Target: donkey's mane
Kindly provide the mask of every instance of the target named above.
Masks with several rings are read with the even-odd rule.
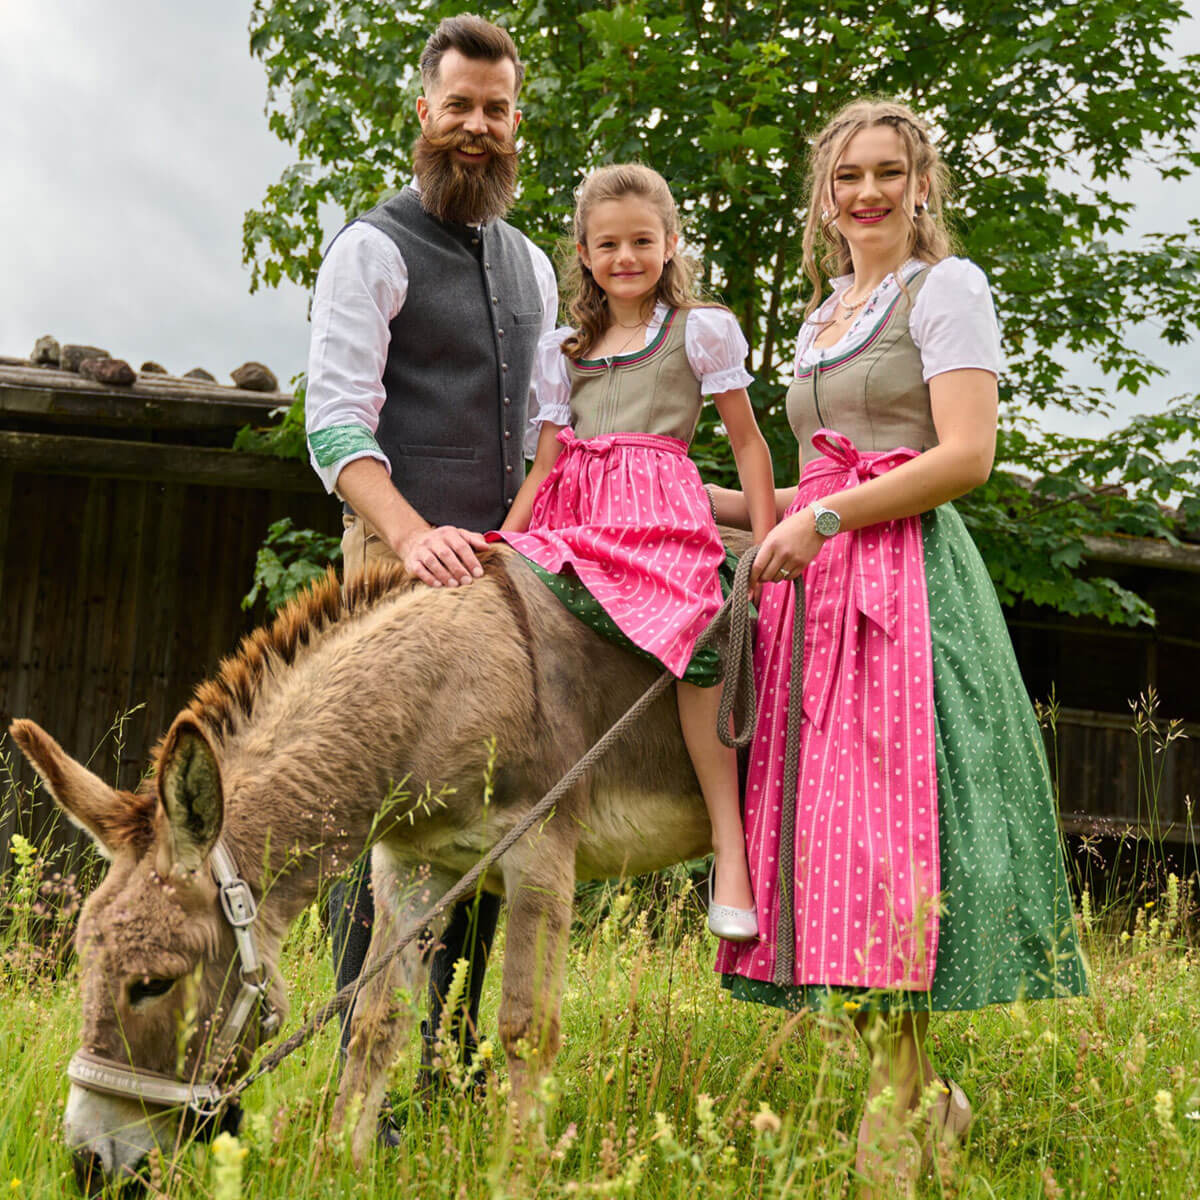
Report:
[[[245,635],[235,651],[220,662],[214,677],[199,684],[185,710],[221,740],[238,719],[250,716],[271,663],[292,665],[304,651],[341,622],[368,611],[386,597],[412,590],[419,583],[397,562],[388,561],[358,573],[344,588],[332,567],[285,605],[271,624],[260,627]],[[153,758],[157,767],[163,743],[159,742]]]
[[[338,624],[372,610],[382,599],[410,592],[423,585],[396,560],[372,564],[343,586],[332,567],[288,602],[271,624],[259,627],[243,637],[235,651],[220,662],[214,677],[199,683],[184,710],[221,742],[239,720],[250,717],[272,664],[290,666],[307,650]],[[531,635],[527,613],[507,574],[501,555],[488,547],[477,552],[486,577],[498,584],[518,624],[528,654]],[[153,774],[143,782],[142,792],[153,793],[167,736],[163,734],[152,754]]]

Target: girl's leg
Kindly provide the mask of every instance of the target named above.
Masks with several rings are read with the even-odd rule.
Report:
[[[736,752],[722,744],[715,733],[721,687],[703,688],[680,681],[677,685],[678,708],[684,737],[711,821],[713,846],[716,856],[714,899],[716,903],[742,909],[754,908],[754,901],[747,865],[738,786]]]

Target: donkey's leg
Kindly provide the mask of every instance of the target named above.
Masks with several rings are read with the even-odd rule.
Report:
[[[524,1116],[539,1075],[548,1068],[560,1045],[560,1014],[562,981],[572,912],[578,827],[561,812],[539,831],[534,831],[510,850],[502,862],[509,911],[506,937],[499,1025],[501,1041],[505,1048],[517,1115]]]
[[[385,1093],[389,1069],[403,1045],[413,1018],[415,999],[422,994],[428,971],[428,956],[445,923],[444,915],[363,987],[355,1003],[347,1059],[334,1111],[334,1129],[341,1129],[348,1117],[357,1121],[350,1135],[354,1160],[359,1164],[369,1156],[376,1134],[378,1117]],[[437,871],[425,876],[408,864],[396,865],[384,846],[375,846],[372,863],[376,913],[370,948],[363,969],[365,975],[420,915],[433,905],[455,880]],[[354,1113],[354,1100],[360,1096],[362,1106]]]

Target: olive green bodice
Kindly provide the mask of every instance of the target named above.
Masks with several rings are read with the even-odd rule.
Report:
[[[702,407],[701,387],[688,361],[685,340],[687,310],[669,310],[660,329],[648,345],[637,351],[604,359],[566,361],[572,385],[570,403],[575,436],[584,439],[617,432],[631,432],[672,436],[690,444]]]
[[[786,407],[789,422],[799,444],[802,466],[820,456],[810,441],[819,428],[828,428],[847,436],[861,452],[887,451],[902,446],[921,452],[938,443],[931,412],[929,388],[922,375],[922,359],[909,331],[909,315],[928,274],[927,268],[906,284],[907,296],[901,290],[866,342],[849,351],[803,369],[788,389]]]

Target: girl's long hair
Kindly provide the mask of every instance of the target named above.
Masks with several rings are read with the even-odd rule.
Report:
[[[587,246],[586,232],[589,214],[597,204],[633,195],[649,203],[661,218],[667,240],[679,233],[679,219],[676,204],[663,177],[652,169],[640,164],[614,164],[597,169],[587,177],[577,191],[573,230],[575,240],[563,249],[563,282],[570,322],[576,330],[563,341],[562,348],[567,357],[575,361],[585,358],[609,326],[611,319],[605,294],[583,262],[575,246]],[[677,249],[665,266],[657,285],[653,300],[674,308],[689,308],[704,303],[697,294],[694,265]]]
[[[823,278],[854,272],[849,245],[835,225],[838,214],[834,197],[834,172],[851,139],[863,129],[884,125],[894,128],[904,145],[909,169],[904,216],[909,226],[906,259],[916,258],[934,265],[954,252],[953,240],[944,223],[943,209],[950,192],[949,173],[930,137],[926,124],[908,106],[889,100],[858,99],[841,109],[813,140],[808,177],[808,212],[803,238],[803,269],[814,287],[804,314],[807,320],[822,303]],[[917,211],[916,198],[919,185],[924,178],[929,180],[929,193],[923,209]]]

